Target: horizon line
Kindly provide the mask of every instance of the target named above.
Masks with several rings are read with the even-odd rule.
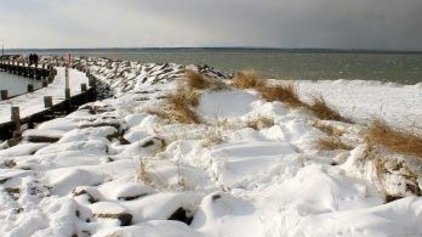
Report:
[[[294,48],[272,47],[246,46],[209,46],[201,47],[203,46],[193,47],[176,46],[174,47],[165,46],[163,47],[67,47],[58,47],[46,48],[38,47],[32,48],[28,47],[18,48],[4,48],[4,51],[14,51],[33,50],[42,51],[77,50],[168,50],[199,49],[210,50],[214,49],[229,50],[269,50],[292,51],[301,51],[340,52],[376,52],[380,53],[384,52],[389,53],[422,53],[422,50],[412,49],[380,49],[358,48],[324,48],[312,47]]]

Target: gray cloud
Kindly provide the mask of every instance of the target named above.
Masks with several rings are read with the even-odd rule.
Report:
[[[418,28],[422,18],[422,1],[418,0],[263,0],[181,0],[175,1],[117,0],[24,0],[20,1],[4,0],[0,12],[0,38],[4,39],[8,45],[15,47],[117,47],[176,46],[241,46],[351,48],[394,49],[415,49],[422,50],[422,31]]]

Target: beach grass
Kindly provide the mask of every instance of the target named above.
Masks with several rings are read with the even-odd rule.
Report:
[[[381,120],[375,119],[369,126],[367,130],[365,138],[368,143],[374,145],[379,145],[384,147],[390,150],[390,151],[406,155],[411,155],[422,159],[422,132],[413,132],[402,129],[390,126]]]

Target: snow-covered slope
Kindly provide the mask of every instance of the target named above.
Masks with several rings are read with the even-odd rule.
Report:
[[[185,124],[176,122],[161,115],[169,112],[167,97],[183,84],[183,75],[186,68],[230,84],[227,76],[208,67],[187,66],[172,64],[157,65],[132,62],[116,62],[104,59],[84,58],[75,61],[75,65],[110,83],[116,97],[87,104],[68,116],[42,123],[36,129],[24,131],[24,141],[16,146],[0,150],[0,236],[232,236],[422,236],[422,198],[414,195],[408,187],[421,188],[421,161],[413,157],[405,157],[382,150],[386,173],[379,174],[380,158],[374,159],[368,156],[368,147],[361,136],[366,124],[350,124],[333,121],[319,121],[302,109],[291,109],[280,102],[265,102],[255,90],[240,90],[232,88],[221,90],[200,89],[199,104],[195,110],[204,122],[197,124]],[[396,85],[379,84],[376,91],[372,83],[359,82],[361,91],[371,90],[372,104],[386,92],[412,96],[403,98],[404,103],[411,100],[410,108],[400,111],[405,116],[421,116],[420,108],[411,107],[422,102],[418,86],[401,87]],[[349,105],[358,107],[366,102],[346,103],[350,96],[346,93],[336,93],[336,99],[325,93],[330,85],[332,90],[347,91],[353,82],[300,83],[301,96],[306,97],[314,91],[319,91],[342,110],[347,111]],[[315,123],[331,126],[342,132],[341,139],[354,148],[350,150],[320,151],[315,147],[315,141],[320,137],[326,136]],[[375,104],[362,110],[371,113],[377,113]],[[386,195],[403,198],[394,201],[386,200]],[[405,169],[413,174],[416,180],[410,178]],[[359,119],[360,114],[349,114]],[[402,161],[397,167],[392,163]]]

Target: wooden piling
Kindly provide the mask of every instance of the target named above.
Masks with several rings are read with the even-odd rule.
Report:
[[[92,76],[89,78],[89,86],[91,87],[95,87],[96,85],[96,78]]]
[[[14,133],[13,137],[15,138],[20,136],[21,127],[20,116],[20,108],[18,107],[11,107],[11,119],[12,121],[15,125]]]
[[[87,84],[86,83],[82,83],[81,86],[81,92],[83,93],[87,91]]]
[[[0,92],[1,96],[1,100],[7,100],[8,98],[8,90],[1,90]]]
[[[11,120],[15,122],[16,121],[20,119],[20,108],[18,107],[11,107]]]
[[[53,105],[52,96],[44,96],[44,104],[45,108],[51,108]]]
[[[71,95],[71,93],[69,92],[71,92],[69,88],[65,89],[65,98],[66,100],[70,99]]]
[[[34,85],[32,84],[28,84],[27,87],[27,92],[31,93],[32,92],[34,91]]]

